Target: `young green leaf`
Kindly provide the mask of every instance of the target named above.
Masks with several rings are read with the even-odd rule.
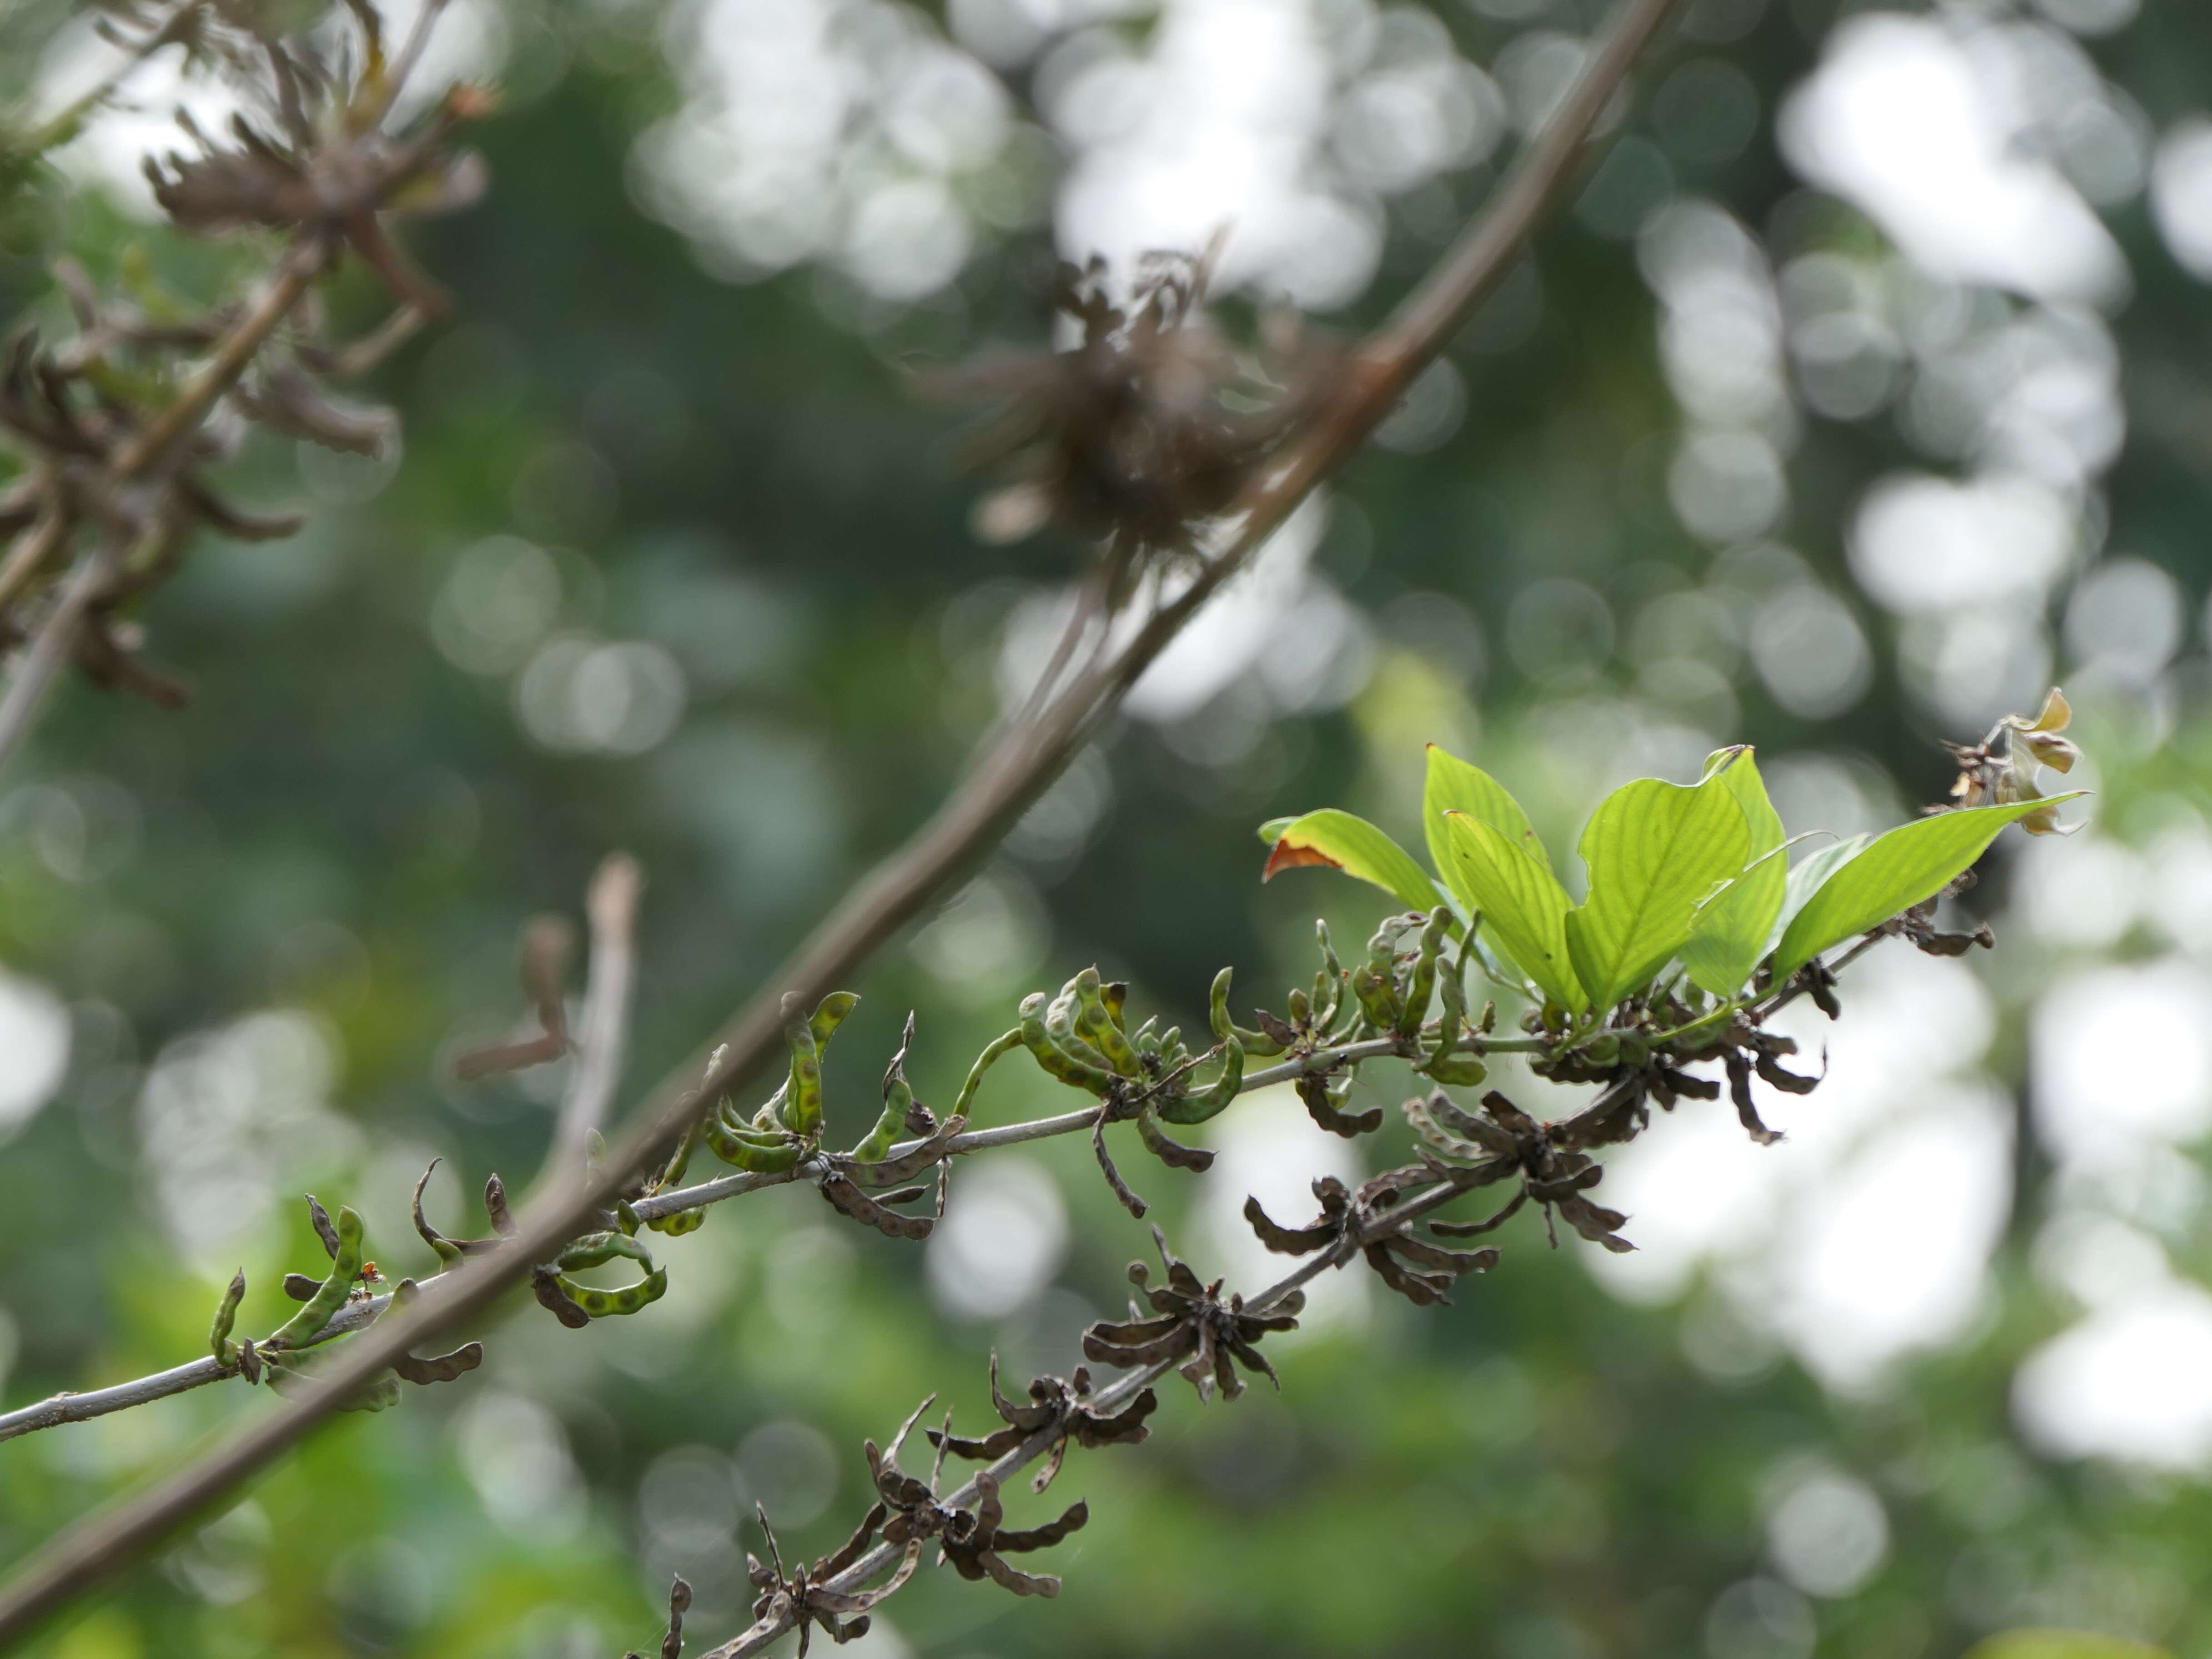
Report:
[[[1720,776],[1699,786],[1686,787],[1646,778],[1623,787],[1601,803],[1584,831],[1579,848],[1590,872],[1589,898],[1565,919],[1564,935],[1577,977],[1596,1006],[1603,1008],[1642,988],[1689,939],[1700,903],[1721,884],[1743,871],[1750,839],[1744,813]]]
[[[1451,881],[1452,861],[1444,815],[1455,811],[1503,831],[1532,854],[1549,871],[1548,854],[1522,808],[1506,789],[1484,771],[1432,744],[1428,745],[1423,821],[1431,861],[1448,884]],[[1472,906],[1467,894],[1460,897]]]
[[[1832,945],[1866,932],[1937,893],[1974,862],[2004,826],[2060,801],[2078,798],[2080,791],[2064,796],[1943,812],[1888,831],[1834,871],[1786,927],[1777,951],[1774,976],[1777,984]]]
[[[1787,860],[1779,854],[1784,841],[1784,828],[1768,797],[1751,748],[1720,751],[1708,777],[1717,777],[1741,806],[1749,832],[1748,867],[1699,912],[1682,957],[1692,981],[1714,995],[1729,997],[1747,982],[1768,948],[1784,898],[1788,874]]]
[[[1262,873],[1263,883],[1287,868],[1313,866],[1337,868],[1394,894],[1408,908],[1425,911],[1432,908],[1439,898],[1436,884],[1421,866],[1379,828],[1355,815],[1335,809],[1320,809],[1293,820],[1280,830]]]
[[[1472,908],[1481,911],[1484,929],[1551,1000],[1570,1012],[1580,1012],[1589,1005],[1568,956],[1564,925],[1570,906],[1567,896],[1548,868],[1513,836],[1461,811],[1444,815],[1454,886],[1463,890]]]
[[[1788,872],[1783,907],[1772,927],[1762,957],[1776,949],[1788,927],[1838,868],[1867,848],[1875,837],[1869,833],[1861,833],[1820,848],[1806,856]]]

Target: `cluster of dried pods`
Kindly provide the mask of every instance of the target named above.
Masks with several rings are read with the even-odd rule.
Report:
[[[365,374],[447,303],[390,240],[387,221],[467,205],[484,187],[482,161],[453,146],[457,131],[491,108],[488,92],[457,87],[409,131],[395,131],[394,110],[441,6],[424,5],[409,40],[393,53],[371,0],[348,0],[349,29],[285,31],[278,9],[209,0],[109,0],[99,26],[131,64],[170,50],[223,85],[239,109],[219,135],[177,115],[189,147],[143,162],[155,199],[177,229],[198,237],[245,233],[272,246],[247,297],[204,307],[167,289],[140,251],[126,253],[109,292],[70,259],[55,271],[75,328],[60,339],[22,325],[0,348],[0,445],[16,465],[0,499],[0,650],[44,640],[49,649],[25,653],[9,701],[7,743],[17,739],[49,678],[71,660],[92,681],[176,707],[190,695],[184,683],[144,662],[135,609],[179,568],[198,530],[246,540],[285,538],[301,520],[251,514],[226,500],[210,474],[256,427],[340,453],[384,457],[398,440],[396,415],[335,395],[332,385]],[[324,298],[315,284],[352,255],[400,302],[386,324],[351,343],[326,338]],[[27,141],[50,147],[76,130],[74,115]]]

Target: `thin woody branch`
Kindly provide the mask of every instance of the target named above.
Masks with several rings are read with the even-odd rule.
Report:
[[[519,1220],[514,1235],[343,1348],[292,1405],[234,1431],[205,1455],[147,1491],[87,1518],[26,1561],[0,1591],[0,1643],[9,1640],[126,1565],[305,1437],[319,1421],[370,1385],[416,1345],[478,1314],[579,1235],[616,1195],[645,1176],[728,1090],[746,1081],[772,1054],[783,1034],[787,998],[811,1007],[913,919],[1003,834],[1056,775],[1168,641],[1317,483],[1352,453],[1456,325],[1502,276],[1573,181],[1594,125],[1667,13],[1669,0],[1625,0],[1596,52],[1471,232],[1360,355],[1341,386],[1235,504],[1243,527],[1181,597],[1158,611],[1114,663],[1081,677],[1033,723],[1013,730],[908,845],[860,883],[769,983],[708,1046],[723,1052],[699,1086],[705,1051],[647,1103],[596,1176],[567,1173]]]

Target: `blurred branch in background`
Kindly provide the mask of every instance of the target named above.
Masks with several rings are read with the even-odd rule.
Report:
[[[945,807],[902,849],[862,881],[752,1001],[641,1108],[602,1169],[589,1179],[566,1173],[520,1221],[514,1236],[449,1275],[452,1281],[346,1345],[296,1404],[246,1427],[151,1490],[85,1521],[24,1562],[0,1594],[0,1639],[12,1637],[124,1566],[302,1439],[315,1424],[371,1387],[420,1340],[486,1310],[496,1297],[569,1245],[623,1189],[646,1175],[729,1091],[750,1077],[782,1042],[788,1004],[812,1007],[997,841],[1096,731],[1146,667],[1311,489],[1352,453],[1480,300],[1493,289],[1577,177],[1589,134],[1668,12],[1668,0],[1626,0],[1574,81],[1468,232],[1382,332],[1357,352],[1313,414],[1237,492],[1224,517],[1233,527],[1177,595],[1159,604],[1124,647],[1079,677],[1032,720],[1006,732]]]

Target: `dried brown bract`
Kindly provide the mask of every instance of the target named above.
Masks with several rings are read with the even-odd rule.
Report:
[[[1229,506],[1251,472],[1303,419],[1329,379],[1324,370],[1335,356],[1290,313],[1267,319],[1256,349],[1235,346],[1205,306],[1214,255],[1150,254],[1140,263],[1127,299],[1120,301],[1103,259],[1058,267],[1053,303],[1080,331],[1070,349],[990,360],[921,376],[917,390],[933,400],[1002,400],[1005,415],[971,447],[973,464],[1009,463],[1016,480],[981,503],[978,531],[988,541],[1015,542],[1049,525],[1107,544],[1105,599],[1109,610],[1122,600],[1150,558],[1195,559],[1198,526]]]
[[[1083,1346],[1087,1358],[1123,1369],[1161,1364],[1191,1356],[1179,1369],[1206,1401],[1218,1386],[1226,1398],[1237,1398],[1245,1387],[1233,1361],[1267,1376],[1279,1389],[1279,1379],[1255,1345],[1266,1334],[1295,1328],[1305,1297],[1296,1291],[1278,1304],[1280,1311],[1246,1312],[1241,1295],[1221,1296],[1222,1279],[1206,1284],[1169,1250],[1164,1234],[1156,1224],[1152,1231],[1169,1278],[1165,1285],[1152,1288],[1145,1263],[1132,1263],[1128,1275],[1159,1316],[1146,1319],[1133,1299],[1127,1322],[1097,1322],[1084,1333]]]
[[[994,1407],[1006,1425],[980,1440],[954,1437],[948,1431],[927,1431],[933,1443],[957,1456],[976,1461],[996,1460],[1041,1432],[1059,1430],[1042,1470],[1032,1480],[1033,1491],[1046,1491],[1061,1467],[1070,1438],[1087,1449],[1141,1443],[1151,1432],[1145,1421],[1158,1407],[1158,1395],[1148,1386],[1117,1410],[1104,1411],[1091,1400],[1092,1382],[1087,1368],[1077,1367],[1072,1380],[1044,1376],[1028,1384],[1029,1404],[1019,1404],[1003,1395],[999,1388],[997,1355],[994,1350],[990,1363],[990,1387]]]

